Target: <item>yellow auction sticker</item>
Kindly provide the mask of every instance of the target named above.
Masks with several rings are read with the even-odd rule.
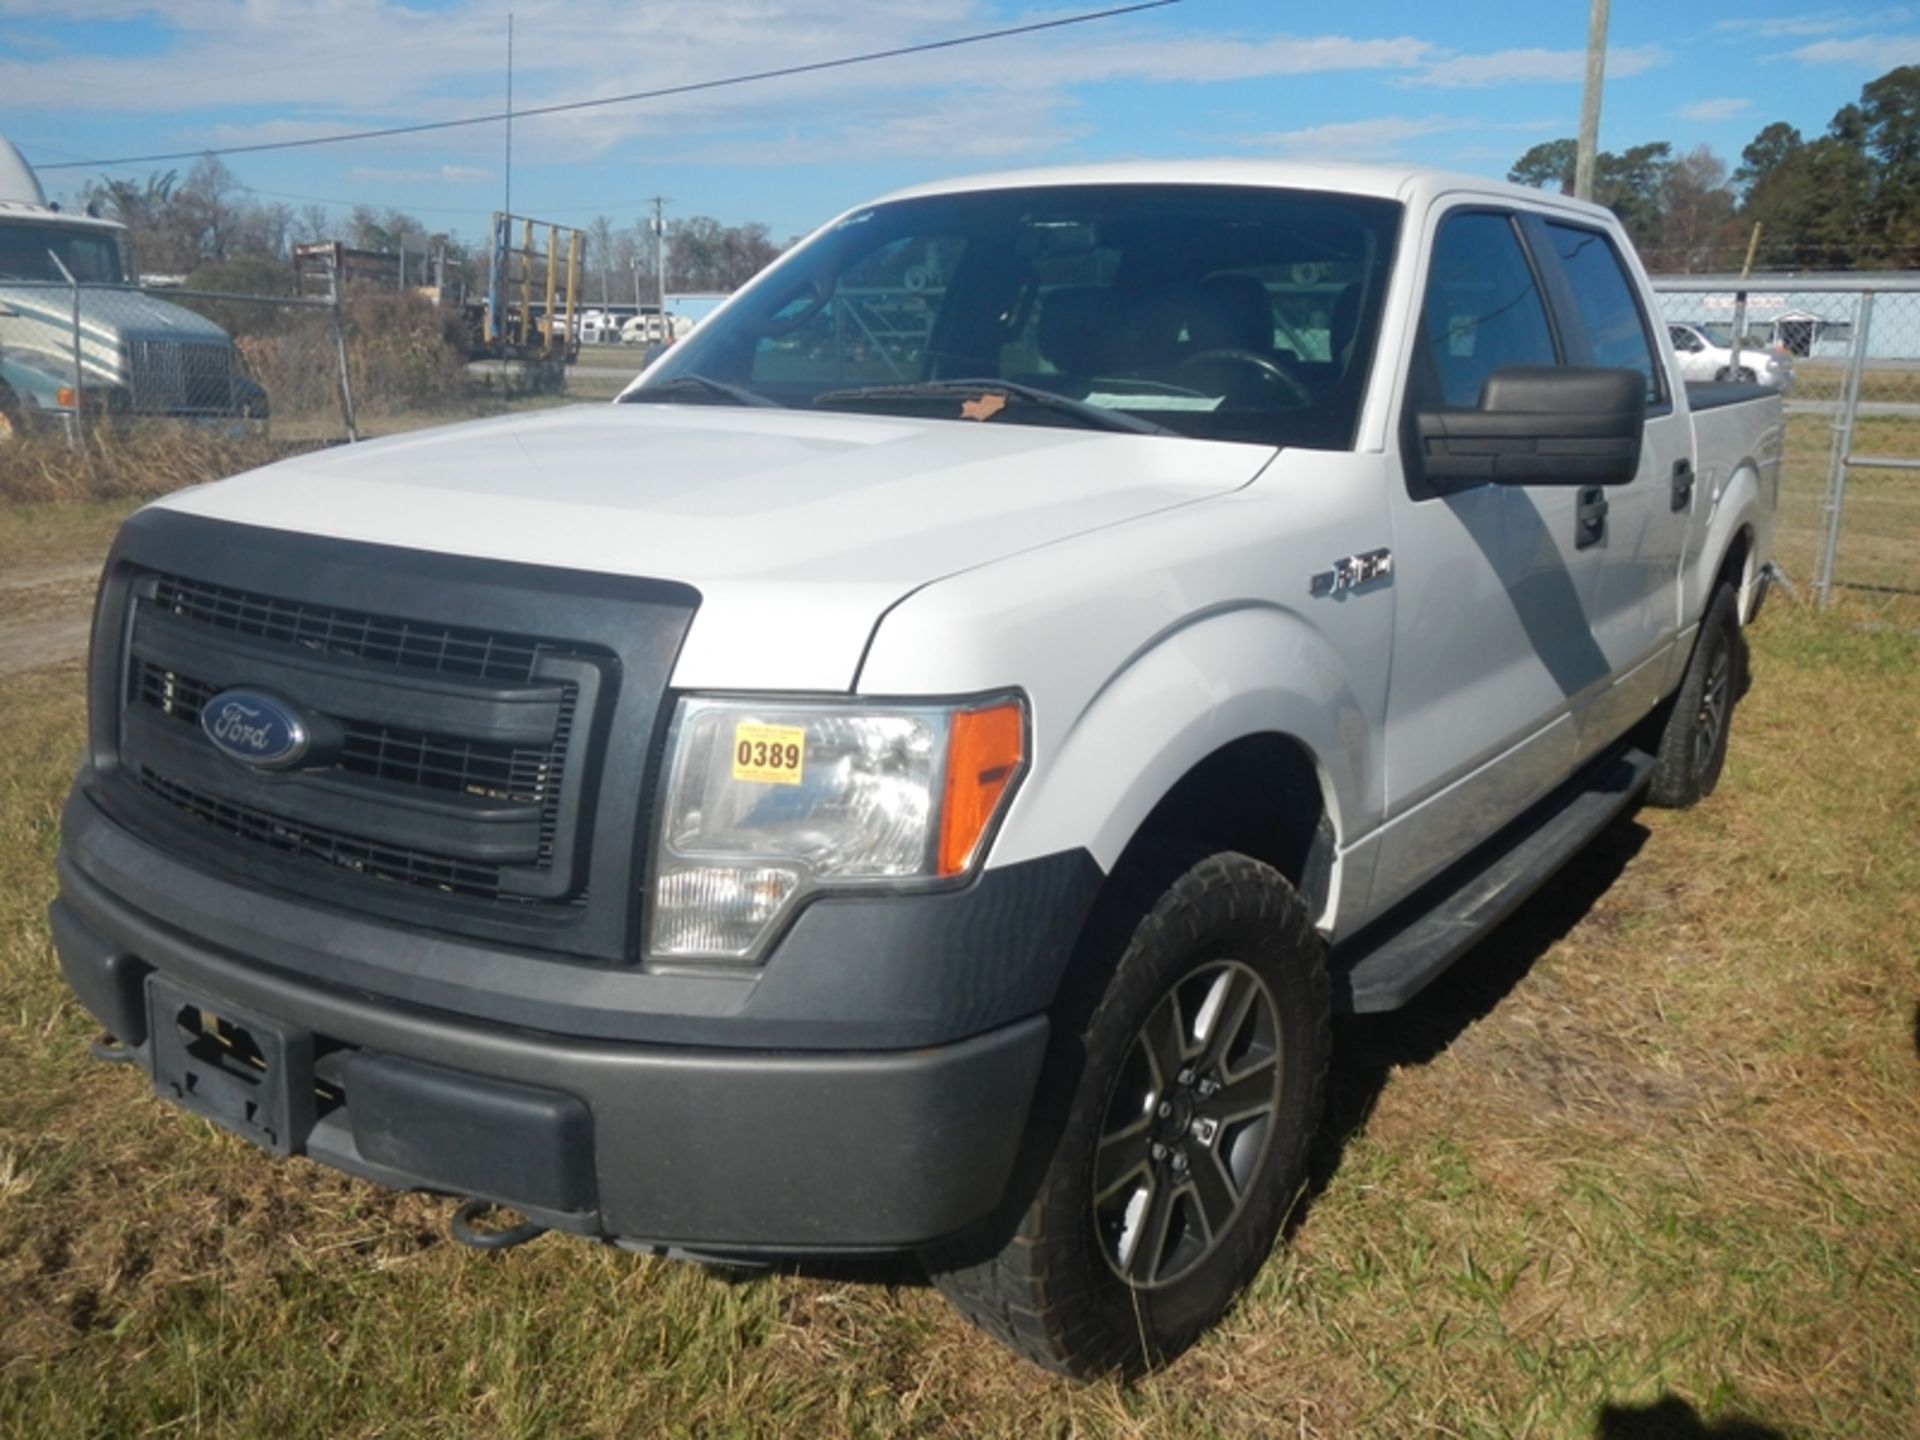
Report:
[[[802,781],[805,746],[805,730],[800,727],[786,727],[742,722],[736,725],[733,750],[732,778],[737,781],[790,785],[798,785]]]

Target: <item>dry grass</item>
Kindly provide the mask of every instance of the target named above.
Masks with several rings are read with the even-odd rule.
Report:
[[[57,440],[38,438],[0,446],[0,506],[73,505],[80,503],[146,499],[262,465],[288,453],[288,447],[262,438],[235,438],[183,425],[156,423],[103,429],[87,449],[78,451]]]
[[[92,1027],[57,980],[44,927],[57,819],[81,719],[77,666],[0,681],[0,1158],[0,1433],[35,1437],[175,1433],[456,1437],[525,1435],[1568,1436],[1920,1436],[1920,973],[1920,640],[1777,604],[1757,633],[1757,686],[1742,710],[1722,791],[1700,810],[1625,819],[1412,1010],[1341,1027],[1335,1104],[1312,1206],[1229,1321],[1168,1372],[1131,1389],[1067,1386],[1036,1374],[963,1327],[908,1272],[739,1281],[552,1238],[502,1257],[476,1256],[444,1240],[447,1202],[387,1195],[300,1161],[274,1162],[151,1099],[140,1075],[86,1058]]]

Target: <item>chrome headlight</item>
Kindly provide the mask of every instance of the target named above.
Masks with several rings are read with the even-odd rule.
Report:
[[[665,794],[655,852],[648,953],[657,959],[746,960],[755,959],[787,912],[815,890],[948,880],[971,874],[1026,762],[1025,702],[1013,697],[935,705],[693,698],[682,699],[673,724]]]

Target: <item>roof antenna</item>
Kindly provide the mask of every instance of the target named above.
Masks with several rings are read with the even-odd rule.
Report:
[[[507,59],[506,82],[505,137],[505,166],[503,212],[511,215],[511,185],[513,97],[513,15],[510,11],[507,17]]]

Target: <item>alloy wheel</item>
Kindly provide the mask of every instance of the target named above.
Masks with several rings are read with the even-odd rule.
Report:
[[[1135,1289],[1155,1289],[1180,1281],[1213,1254],[1228,1234],[1262,1173],[1281,1096],[1281,1036],[1278,1011],[1268,986],[1251,968],[1236,960],[1215,960],[1192,971],[1165,994],[1136,1033],[1106,1106],[1094,1156],[1093,1211],[1099,1246],[1112,1273]]]
[[[1695,725],[1694,742],[1694,768],[1696,774],[1706,775],[1711,767],[1725,729],[1731,686],[1731,648],[1723,644],[1716,647],[1710,660]]]

